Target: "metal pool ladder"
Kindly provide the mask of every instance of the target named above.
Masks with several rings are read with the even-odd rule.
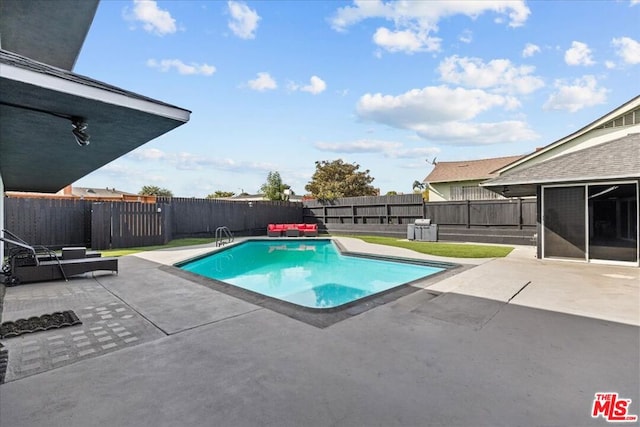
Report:
[[[234,237],[233,235],[227,226],[222,226],[215,229],[215,242],[216,246],[221,246],[225,244],[230,243],[234,241]]]

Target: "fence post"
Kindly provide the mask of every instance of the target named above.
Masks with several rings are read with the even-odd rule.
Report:
[[[470,200],[466,200],[467,209],[466,210],[467,215],[466,222],[466,228],[470,228],[471,222],[470,218],[471,204]]]
[[[519,217],[518,221],[519,229],[522,230],[523,228],[523,207],[522,198],[518,198],[518,215]]]
[[[170,205],[166,203],[159,204],[162,208],[163,221],[162,224],[163,238],[164,244],[169,243],[172,239],[172,229],[171,212]]]

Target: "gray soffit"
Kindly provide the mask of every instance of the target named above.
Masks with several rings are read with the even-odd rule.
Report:
[[[497,191],[508,186],[526,186],[533,189],[538,184],[596,181],[640,178],[640,134],[636,133],[615,140],[562,155],[512,173],[507,172],[496,178],[484,182],[482,186]]]
[[[190,116],[190,111],[164,103],[54,67],[0,49],[0,167],[6,191],[21,191],[54,192],[134,149],[187,122]],[[72,128],[70,120],[57,115],[83,117],[89,125],[87,131],[91,136],[90,146],[82,147],[77,145],[71,133]]]
[[[0,38],[1,48],[33,59],[37,61],[68,70],[72,70],[93,20],[100,0],[0,0]]]

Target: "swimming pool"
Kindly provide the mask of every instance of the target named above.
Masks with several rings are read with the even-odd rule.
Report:
[[[445,269],[423,263],[415,264],[406,262],[382,260],[341,254],[331,240],[254,240],[238,244],[194,260],[177,264],[181,269],[270,297],[305,307],[318,309],[335,308],[375,294],[383,292],[440,272]]]

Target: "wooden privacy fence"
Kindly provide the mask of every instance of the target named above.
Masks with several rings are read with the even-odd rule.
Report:
[[[268,223],[317,223],[324,231],[340,233],[360,233],[399,236],[406,235],[407,225],[421,218],[429,218],[439,226],[441,239],[452,240],[509,242],[529,244],[536,229],[536,201],[532,199],[518,199],[424,203],[420,194],[346,198],[324,203],[314,200],[299,203],[262,201],[244,202],[215,199],[159,198],[156,204],[128,202],[109,202],[99,203],[81,200],[5,198],[5,228],[33,244],[59,249],[64,246],[84,246],[96,249],[119,248],[164,244],[175,238],[194,237],[213,237],[217,227],[226,226],[236,235],[264,235]]]
[[[447,202],[431,202],[425,203],[425,218],[430,218],[433,223],[441,225],[463,226],[468,228],[480,226],[489,227],[514,227],[519,228],[536,225],[536,199],[507,199],[505,200],[482,200]]]
[[[343,198],[331,202],[307,201],[304,205],[304,222],[317,222],[323,230],[330,233],[353,234],[369,234],[398,237],[407,237],[407,225],[421,218],[431,219],[433,224],[438,224],[438,240],[531,245],[535,243],[537,224],[536,200],[531,199],[480,200],[453,202],[430,202],[424,203],[420,194],[377,197]]]
[[[421,194],[412,194],[410,195],[381,196],[341,198],[328,202],[322,202],[315,200],[305,201],[303,214],[305,222],[317,222],[323,224],[411,224],[417,219],[423,218],[423,200]]]
[[[328,226],[336,224],[412,224],[416,219],[429,218],[436,224],[470,227],[477,226],[502,226],[519,227],[536,225],[536,199],[517,199],[440,202],[424,202],[420,194],[390,196],[341,198],[330,202],[308,201],[304,202],[304,218],[306,222],[318,222]]]
[[[282,201],[259,201],[245,202],[214,199],[174,198],[163,198],[158,201],[168,202],[171,213],[170,229],[173,238],[205,236],[213,236],[217,227],[226,226],[235,234],[251,235],[265,234],[268,223],[302,223],[302,204]]]
[[[43,245],[56,250],[66,246],[91,246],[91,203],[83,200],[19,198],[5,198],[5,223],[4,228],[30,243],[37,245]]]
[[[93,203],[91,213],[91,248],[100,249],[122,248],[161,245],[168,243],[171,239],[171,233],[168,225],[171,214],[167,204],[161,203],[152,204],[144,203],[105,202],[101,203]]]
[[[267,223],[303,223],[301,203],[260,201],[242,202],[214,199],[158,198],[157,204],[130,202],[95,202],[65,199],[5,198],[5,228],[33,245],[44,245],[53,249],[59,249],[66,246],[83,246],[98,249],[121,248],[164,244],[175,238],[194,237],[213,237],[217,227],[226,226],[236,235],[249,235],[266,234]]]

